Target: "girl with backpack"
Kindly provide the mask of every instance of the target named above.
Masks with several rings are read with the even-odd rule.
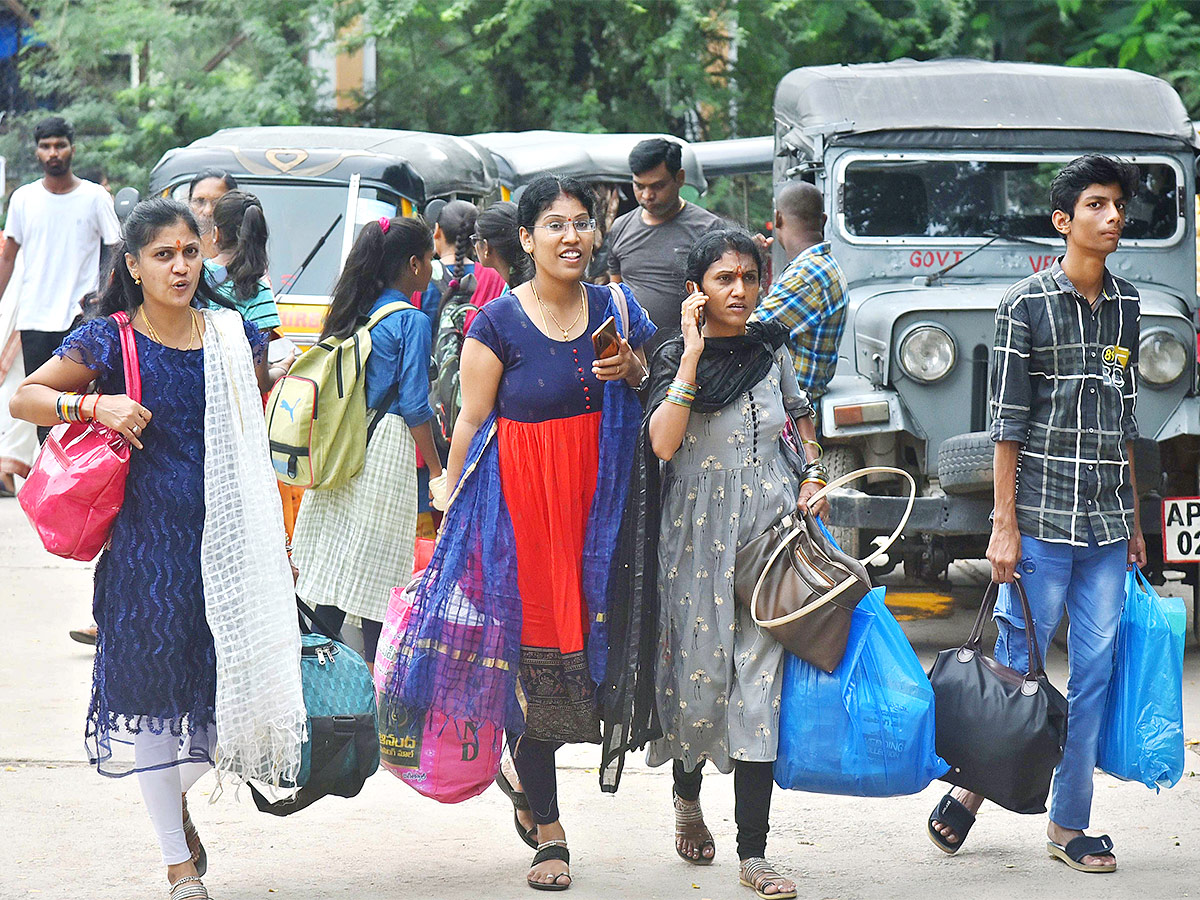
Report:
[[[240,398],[251,397],[265,376],[265,335],[216,303],[202,274],[200,229],[186,205],[162,198],[143,201],[128,215],[96,315],[68,336],[53,358],[27,377],[9,404],[12,415],[46,427],[65,421],[94,421],[121,435],[131,446],[124,499],[95,572],[94,614],[98,630],[94,678],[84,737],[90,760],[102,775],[136,774],[166,867],[171,900],[205,900],[206,853],[187,808],[186,792],[214,764],[220,777],[252,778],[275,784],[296,781],[306,720],[300,677],[300,641],[290,575],[280,535],[283,529],[261,415],[241,415]],[[121,330],[132,327],[141,389],[125,384]]]
[[[365,319],[388,306],[397,307],[371,330],[371,351],[365,365],[366,406],[379,418],[368,443],[364,465],[358,475],[337,488],[307,491],[297,519],[293,543],[293,560],[299,570],[296,593],[311,605],[317,605],[330,623],[338,627],[348,613],[361,618],[365,658],[371,666],[392,589],[411,580],[417,520],[417,474],[414,454],[418,448],[431,467],[435,492],[444,491],[444,478],[433,441],[428,376],[431,338],[426,317],[407,300],[427,287],[431,276],[434,247],[431,232],[421,219],[385,218],[365,225],[354,243],[334,291],[319,341],[349,338]]]

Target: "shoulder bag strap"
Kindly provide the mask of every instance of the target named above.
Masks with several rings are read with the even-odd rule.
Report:
[[[853,575],[799,609],[774,619],[761,619],[758,613],[758,601],[762,586],[772,565],[780,555],[788,550],[792,541],[801,533],[799,527],[790,531],[775,548],[763,569],[752,593],[750,609],[754,622],[761,627],[775,627],[789,623],[809,614],[843,593],[857,581]],[[822,499],[830,492],[846,484],[871,474],[880,473],[899,474],[909,481],[910,494],[905,512],[892,534],[871,554],[859,562],[865,566],[892,546],[906,526],[915,502],[917,488],[914,479],[907,471],[895,467],[875,466],[862,468],[834,480],[811,497],[809,501],[810,506]]]
[[[371,315],[366,324],[368,330],[373,329],[380,321],[394,313],[406,309],[417,309],[412,303],[405,301],[397,301],[385,305]]]
[[[127,395],[135,402],[140,403],[142,395],[140,377],[140,367],[133,329],[129,316],[122,311],[113,314],[112,318],[118,325],[122,349],[123,366]]]
[[[400,388],[398,383],[391,386],[385,393],[379,405],[368,409],[369,414],[373,413],[367,426],[367,444],[371,441],[374,433],[385,413],[398,397]],[[396,301],[382,307],[371,316],[366,325],[368,331],[374,328],[380,321],[394,313],[407,309],[417,309],[414,305],[405,301]]]
[[[619,284],[615,283],[610,283],[609,287],[620,315],[622,327],[622,336],[629,342],[629,315],[627,299]]]

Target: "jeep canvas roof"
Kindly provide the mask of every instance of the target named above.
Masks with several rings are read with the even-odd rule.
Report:
[[[340,127],[272,126],[228,128],[167,153],[151,173],[150,192],[155,193],[205,167],[216,166],[239,176],[315,179],[347,182],[352,174],[386,184],[421,207],[430,199],[461,194],[476,196],[489,194],[496,186],[496,164],[489,153],[467,138],[415,131]]]
[[[810,149],[820,142],[923,147],[995,146],[1004,132],[1006,148],[1077,148],[1082,131],[1106,135],[1102,146],[1118,149],[1200,147],[1185,107],[1172,87],[1162,79],[1129,70],[1072,68],[1025,63],[955,59],[921,62],[905,59],[886,63],[810,67],[793,70],[780,81],[775,96],[776,131],[795,149]]]

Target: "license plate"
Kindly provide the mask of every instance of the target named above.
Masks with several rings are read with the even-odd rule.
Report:
[[[1200,497],[1173,497],[1162,500],[1162,538],[1164,563],[1200,563]]]

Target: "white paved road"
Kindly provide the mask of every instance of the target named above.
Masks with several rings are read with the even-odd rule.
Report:
[[[90,649],[68,640],[66,630],[89,621],[90,566],[61,561],[43,552],[13,500],[0,500],[0,897],[106,900],[167,897],[165,882],[135,781],[99,778],[83,760],[82,732],[91,672]],[[1044,854],[1044,817],[1023,817],[987,806],[963,851],[951,859],[933,848],[924,833],[924,820],[943,789],[936,783],[918,796],[872,800],[775,791],[769,854],[798,879],[801,898],[871,900],[941,896],[1004,900],[1015,897],[1093,900],[1200,896],[1200,770],[1194,746],[1187,757],[1191,771],[1175,789],[1160,793],[1098,775],[1093,829],[1113,834],[1121,867],[1115,876],[1074,874]],[[531,852],[516,839],[506,798],[495,789],[461,805],[443,806],[421,797],[383,771],[353,800],[331,798],[285,820],[258,813],[247,795],[227,793],[212,805],[192,805],[211,858],[207,883],[215,900],[462,898],[501,900],[534,897],[523,881]],[[692,868],[673,854],[669,771],[632,764],[617,796],[602,795],[597,788],[594,747],[561,750],[560,799],[575,861],[571,898],[675,898],[752,900],[753,893],[737,884],[731,776],[708,778],[702,799],[717,843],[717,862],[709,868]],[[951,619],[905,626],[923,659],[965,637],[972,616],[960,611]],[[1200,737],[1200,653],[1189,644],[1185,673],[1188,737]],[[1050,662],[1057,684],[1065,682],[1062,655],[1053,651]],[[209,777],[195,788],[205,795],[213,788]],[[970,577],[956,566],[960,583]]]

